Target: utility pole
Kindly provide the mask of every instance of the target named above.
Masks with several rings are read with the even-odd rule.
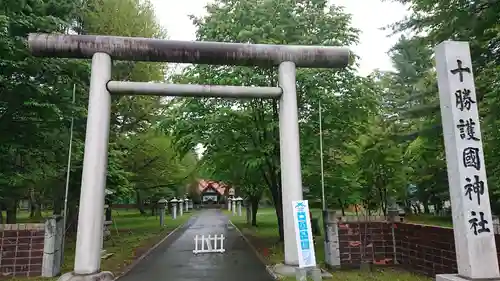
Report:
[[[63,263],[64,259],[65,236],[66,232],[67,216],[67,211],[68,195],[70,175],[71,165],[72,147],[74,120],[73,112],[71,115],[70,134],[68,151],[67,168],[66,176],[65,193],[64,201],[63,222],[63,231],[61,249],[61,264]],[[76,83],[73,85],[72,102],[73,107],[75,103]]]

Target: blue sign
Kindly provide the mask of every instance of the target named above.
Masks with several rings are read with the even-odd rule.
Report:
[[[294,225],[296,236],[297,247],[299,260],[299,267],[315,267],[316,265],[314,246],[311,227],[310,222],[310,217],[308,203],[306,199],[301,201],[293,201]]]

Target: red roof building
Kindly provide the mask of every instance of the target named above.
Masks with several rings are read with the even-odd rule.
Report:
[[[198,181],[198,191],[200,195],[202,203],[220,203],[223,201],[225,201],[224,198],[227,194],[230,188],[229,186],[221,182],[210,180],[206,180],[202,179]]]

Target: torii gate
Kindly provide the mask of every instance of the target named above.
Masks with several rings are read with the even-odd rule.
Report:
[[[114,280],[111,272],[100,272],[100,256],[103,220],[104,193],[106,181],[111,100],[110,94],[211,97],[242,98],[262,98],[279,99],[280,164],[281,168],[284,237],[285,247],[285,265],[298,266],[298,256],[293,223],[292,201],[302,200],[302,185],[299,142],[299,132],[296,90],[296,67],[321,68],[342,68],[348,65],[350,53],[348,49],[339,47],[275,45],[163,40],[143,38],[83,35],[30,34],[28,40],[30,50],[34,56],[69,58],[92,59],[87,125],[83,167],[74,271],[64,275],[58,280]],[[250,87],[195,85],[177,85],[157,83],[111,81],[112,59],[118,60],[252,66],[279,66],[279,87]]]

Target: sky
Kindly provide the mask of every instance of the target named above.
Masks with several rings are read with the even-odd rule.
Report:
[[[389,37],[390,31],[384,31],[379,29],[404,18],[408,13],[403,5],[389,1],[373,0],[332,0],[329,2],[337,5],[344,6],[347,13],[352,14],[352,25],[361,30],[360,39],[360,43],[356,46],[352,46],[351,50],[361,57],[360,63],[359,74],[365,76],[369,74],[375,69],[386,70],[392,70],[392,64],[386,52],[397,42],[397,36]],[[167,31],[171,40],[195,40],[195,34],[196,30],[188,16],[192,14],[196,16],[204,15],[205,11],[204,7],[211,0],[176,0],[174,6],[170,0],[151,0],[155,7],[156,15],[161,24]]]

